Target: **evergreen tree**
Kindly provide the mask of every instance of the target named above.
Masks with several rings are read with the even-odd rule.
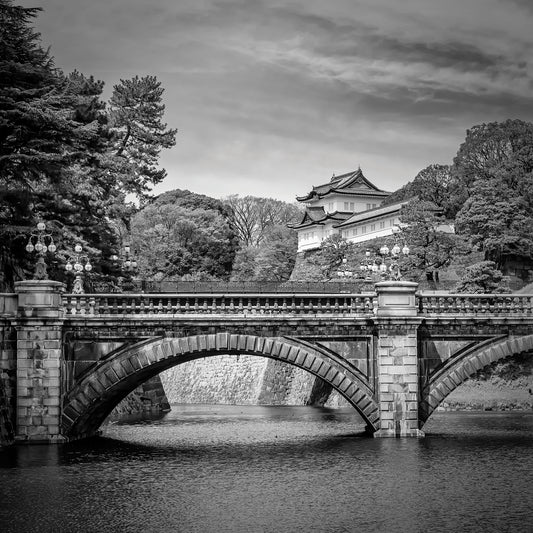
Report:
[[[224,279],[228,279],[234,259],[235,250],[232,244],[233,235],[226,221],[217,211],[202,209],[191,209],[171,204],[149,204],[132,218],[132,243],[136,253],[142,277],[155,280],[169,280],[192,279],[191,276]]]
[[[508,120],[501,123],[493,123],[478,125],[467,131],[467,135],[454,161],[454,186],[453,193],[460,208],[456,216],[458,232],[468,237],[475,248],[485,253],[485,259],[493,261],[501,268],[505,263],[506,257],[513,255],[529,260],[533,255],[533,238],[529,230],[533,221],[533,124],[518,120]]]
[[[166,171],[157,167],[160,150],[174,146],[176,133],[176,129],[168,129],[163,120],[165,107],[162,102],[163,88],[155,76],[135,77],[130,80],[121,80],[114,88],[109,104],[109,118],[112,135],[113,154],[117,157],[115,171],[120,174],[123,188],[126,192],[134,193],[141,197],[147,193],[151,184],[157,184],[165,178]]]
[[[464,244],[461,238],[447,230],[448,223],[434,203],[414,200],[403,207],[400,216],[401,230],[398,236],[402,246],[407,243],[409,248],[409,258],[405,262],[405,267],[401,270],[407,273],[409,277],[417,281],[424,272],[428,279],[433,279],[434,272],[449,266],[455,255],[464,252]],[[390,239],[392,245],[394,239]]]
[[[503,275],[501,271],[496,268],[496,264],[491,261],[482,261],[466,267],[461,277],[461,279],[455,290],[461,293],[477,293],[488,294],[509,292],[508,278]]]
[[[88,148],[98,141],[99,125],[94,112],[89,112],[101,90],[101,84],[75,74],[69,77],[56,68],[48,52],[42,49],[39,36],[30,25],[39,10],[13,6],[12,0],[0,0],[0,76],[0,238],[14,263],[25,265],[24,245],[29,231],[38,220],[46,220],[50,230],[58,235],[68,235],[73,220],[77,217],[79,229],[83,224],[83,206],[90,208],[94,197],[93,187],[80,179],[79,170],[87,161]],[[78,233],[74,227],[70,233]]]

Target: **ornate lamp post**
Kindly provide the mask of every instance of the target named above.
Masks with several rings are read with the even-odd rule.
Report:
[[[128,245],[124,245],[124,252],[122,258],[121,270],[129,274],[133,274],[137,271],[138,267],[137,261],[133,256],[131,252],[131,247]],[[118,263],[119,259],[118,255],[112,255],[111,258],[113,262]]]
[[[347,259],[343,256],[341,263],[337,272],[337,276],[340,278],[347,277],[351,277],[353,276],[353,272],[347,266]]]
[[[379,266],[379,270],[382,276],[391,280],[400,281],[402,278],[399,262],[402,256],[405,257],[409,256],[410,250],[406,244],[402,248],[396,243],[391,250],[385,245],[380,248],[380,254],[382,257],[382,261]]]
[[[361,261],[361,265],[359,267],[362,273],[365,277],[365,281],[372,281],[372,275],[371,277],[372,272],[377,272],[378,268],[375,262],[370,259],[370,250],[365,251],[365,258]]]
[[[81,244],[76,244],[74,249],[75,255],[69,256],[65,268],[66,272],[70,272],[74,271],[75,275],[75,278],[72,291],[73,294],[84,294],[83,279],[82,272],[90,272],[93,268],[87,255],[82,253],[83,250]]]
[[[410,250],[406,244],[402,248],[396,243],[391,250],[387,245],[382,246],[379,251],[379,257],[371,259],[371,253],[368,249],[365,254],[365,259],[361,262],[360,269],[365,276],[365,281],[372,281],[372,274],[376,275],[380,275],[382,279],[386,279],[398,281],[402,279],[400,264],[401,258],[409,256]]]
[[[126,282],[126,287],[123,286],[123,277],[118,278],[118,286],[117,288],[121,293],[123,289],[132,290],[134,286],[131,279],[136,273],[138,269],[138,264],[132,253],[130,245],[125,245],[120,257],[115,254],[111,256],[111,260],[119,267],[125,276]]]
[[[47,279],[47,267],[44,258],[46,252],[55,253],[57,249],[51,234],[46,232],[46,224],[43,222],[39,222],[36,227],[36,231],[32,232],[29,237],[28,242],[25,248],[28,253],[36,252],[38,256],[37,262],[35,266],[34,277],[35,280],[43,280]]]

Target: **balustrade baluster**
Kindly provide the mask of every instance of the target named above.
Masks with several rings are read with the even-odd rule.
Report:
[[[75,314],[74,311],[74,306],[72,302],[72,297],[67,297],[63,299],[67,314]]]

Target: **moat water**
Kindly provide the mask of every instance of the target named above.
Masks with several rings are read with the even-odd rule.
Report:
[[[435,413],[427,426],[425,439],[374,439],[361,436],[354,411],[301,407],[197,406],[175,406],[166,416],[147,421],[110,424],[101,438],[59,446],[20,446],[0,452],[0,532],[12,532],[241,532],[245,533],[268,532],[533,532],[533,412]]]

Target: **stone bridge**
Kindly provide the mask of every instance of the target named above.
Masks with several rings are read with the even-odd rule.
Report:
[[[250,354],[271,358],[302,368],[324,380],[343,396],[366,422],[367,431],[375,436],[423,436],[423,425],[448,394],[484,367],[513,355],[533,352],[533,295],[475,295],[417,292],[417,284],[408,282],[381,282],[369,293],[276,293],[86,294],[82,295],[64,294],[64,285],[51,281],[19,281],[14,294],[0,294],[0,395],[7,406],[7,421],[18,442],[60,442],[94,435],[108,414],[128,393],[161,371],[190,360],[222,354]]]

